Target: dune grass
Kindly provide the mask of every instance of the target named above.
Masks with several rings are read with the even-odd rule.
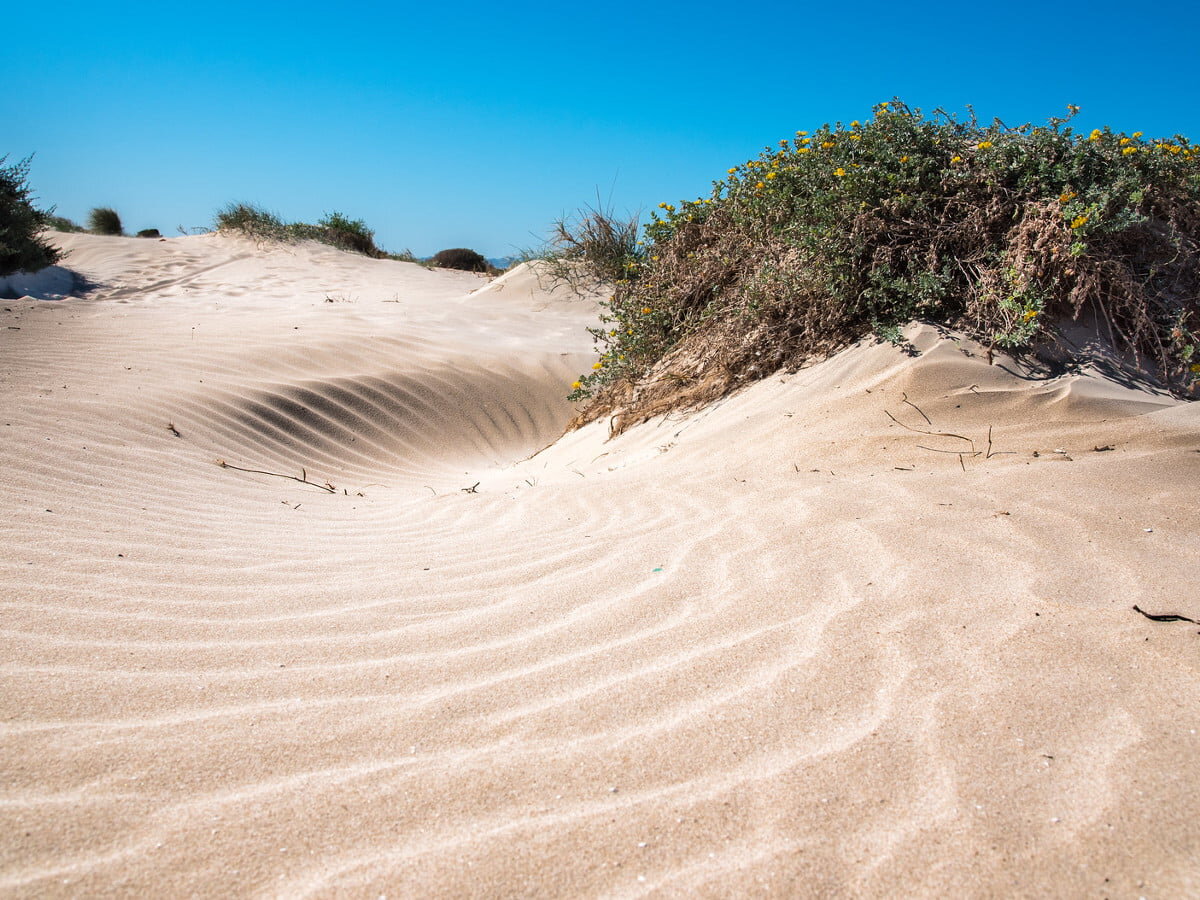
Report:
[[[215,214],[214,223],[217,230],[238,233],[257,241],[291,241],[304,239],[313,240],[373,258],[383,258],[389,255],[375,245],[373,232],[362,219],[352,219],[336,211],[326,215],[315,224],[298,222],[286,223],[277,215],[253,204],[235,201],[223,207]]]
[[[1200,370],[1200,149],[1182,136],[1159,139],[1098,129],[1082,135],[1068,125],[1076,109],[1044,126],[987,124],[939,111],[929,117],[897,100],[876,105],[869,119],[804,130],[727,171],[706,197],[658,206],[637,242],[621,241],[603,270],[620,269],[602,328],[593,332],[602,355],[594,370],[573,384],[572,399],[585,402],[580,423],[619,409],[624,426],[673,408],[699,405],[756,378],[807,363],[871,334],[895,339],[902,324],[921,319],[962,329],[988,346],[1022,352],[1053,336],[1055,322],[1092,316],[1118,349],[1142,361],[1163,383],[1183,392],[1195,387]],[[584,246],[612,244],[586,220],[587,228],[572,233]]]
[[[88,223],[88,230],[97,235],[120,236],[124,234],[124,228],[120,217],[116,210],[108,207],[96,207],[89,212]]]

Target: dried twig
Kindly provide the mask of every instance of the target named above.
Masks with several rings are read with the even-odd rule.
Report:
[[[954,433],[932,431],[928,431],[914,428],[905,424],[897,419],[889,411],[885,410],[885,414],[894,422],[907,430],[920,434],[931,436],[942,436],[964,440],[973,445],[973,440],[968,437]]]
[[[907,399],[906,393],[902,393],[902,402],[910,406],[914,409],[925,419],[926,423],[932,426],[932,423],[928,416],[918,407],[913,403]]]
[[[297,476],[241,467],[228,463],[223,459],[216,462],[221,467],[238,471],[284,478],[316,487],[329,493],[336,493],[336,488],[328,482],[322,484],[314,482],[308,480],[306,470],[302,467],[302,476]]]
[[[1169,622],[1180,621],[1200,625],[1200,621],[1176,614],[1152,614],[1145,611],[1134,605],[1133,610],[1153,621],[1162,622]]]

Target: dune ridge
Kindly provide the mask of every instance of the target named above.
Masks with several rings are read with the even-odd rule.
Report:
[[[313,244],[266,248],[220,235],[147,241],[60,235],[89,290],[72,299],[3,301],[0,429],[0,684],[0,893],[10,896],[700,896],[1186,895],[1200,890],[1200,788],[1190,776],[1200,749],[1198,626],[1147,621],[1130,607],[1200,616],[1194,588],[1200,553],[1198,408],[1091,368],[1054,376],[1003,358],[991,366],[968,340],[922,327],[909,330],[920,357],[886,345],[859,345],[816,367],[774,377],[696,413],[651,421],[610,441],[605,421],[565,435],[567,383],[591,365],[595,302],[552,290],[526,268],[494,280],[349,255]]]

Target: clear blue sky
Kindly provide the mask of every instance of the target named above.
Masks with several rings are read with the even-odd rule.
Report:
[[[42,203],[79,222],[93,206],[113,206],[130,229],[209,225],[216,208],[234,199],[255,202],[291,220],[313,221],[333,209],[368,222],[385,248],[426,254],[461,245],[498,257],[537,243],[553,219],[601,196],[619,211],[648,211],[658,202],[699,196],[729,167],[800,128],[867,116],[873,103],[896,96],[923,109],[974,107],[982,119],[1043,122],[1072,102],[1083,107],[1077,125],[1200,137],[1200,13],[1194,3],[963,2],[947,3],[525,3],[229,3],[218,0],[88,3],[17,1],[3,14],[5,59],[0,94],[0,153],[14,160],[36,152],[30,179]]]

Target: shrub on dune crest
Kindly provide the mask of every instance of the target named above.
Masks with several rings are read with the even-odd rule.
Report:
[[[228,204],[216,212],[215,225],[218,230],[235,232],[258,241],[289,241],[303,239],[313,240],[374,258],[381,258],[387,255],[374,244],[374,233],[362,219],[352,219],[338,212],[326,214],[317,224],[299,223],[286,223],[277,215],[252,204],[237,202]]]
[[[51,215],[33,206],[33,197],[27,179],[31,157],[8,166],[3,165],[8,157],[0,157],[0,277],[20,271],[33,272],[54,264],[61,258],[61,251],[49,243],[42,235],[43,230],[51,225]]]
[[[477,252],[467,248],[452,248],[438,251],[429,261],[432,266],[484,273],[490,272],[492,268],[487,259]]]
[[[870,120],[804,130],[729,171],[706,198],[661,205],[644,229],[645,245],[629,257],[606,311],[607,327],[593,331],[602,355],[597,369],[579,381],[571,399],[588,401],[580,422],[620,409],[624,425],[676,407],[698,405],[749,381],[821,357],[873,332],[892,336],[907,321],[924,320],[961,328],[988,346],[1020,351],[1050,337],[1054,323],[1087,315],[1100,324],[1116,348],[1151,364],[1165,383],[1185,390],[1200,378],[1200,149],[1182,137],[1155,140],[1103,130],[1077,135],[1067,125],[1077,110],[1044,126],[983,125],[939,112],[928,118],[897,100],[877,105]]]
[[[124,234],[123,226],[119,215],[113,208],[99,207],[91,210],[89,214],[89,229],[93,234],[112,236],[119,236]]]

